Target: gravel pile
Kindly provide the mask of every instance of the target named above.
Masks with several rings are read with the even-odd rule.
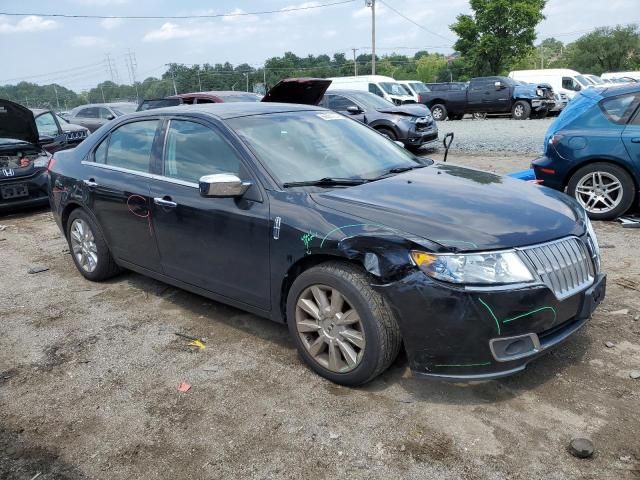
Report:
[[[544,137],[549,126],[555,118],[550,118],[518,121],[507,118],[489,118],[485,120],[473,120],[468,117],[461,121],[453,121],[437,122],[441,139],[447,132],[454,132],[455,138],[450,152],[476,153],[495,152],[509,152],[521,154],[542,154]]]

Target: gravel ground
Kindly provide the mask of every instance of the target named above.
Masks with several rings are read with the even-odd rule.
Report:
[[[450,153],[459,152],[467,154],[474,154],[488,152],[506,152],[535,156],[542,153],[545,133],[554,118],[536,119],[518,121],[507,118],[489,118],[485,120],[473,120],[469,117],[463,120],[439,122],[438,126],[441,139],[446,133],[453,132],[456,136]]]
[[[303,478],[405,479],[640,479],[639,416],[640,382],[629,375],[640,367],[640,258],[630,254],[638,244],[638,230],[623,229],[616,223],[597,223],[608,280],[608,296],[588,326],[561,347],[532,364],[525,372],[502,380],[467,385],[412,379],[401,357],[387,373],[364,388],[350,389],[329,383],[309,371],[298,358],[285,327],[129,272],[102,284],[87,282],[74,268],[61,235],[48,212],[40,211],[0,218],[6,229],[0,233],[0,438],[0,478],[4,480],[140,479]],[[455,162],[505,172],[521,166],[521,156],[457,157]],[[594,440],[595,457],[585,460],[574,458],[566,450],[571,439],[581,435]],[[194,351],[177,332],[205,339],[207,349]],[[29,276],[27,269],[39,263],[50,270]],[[185,394],[176,390],[181,381],[193,385]]]

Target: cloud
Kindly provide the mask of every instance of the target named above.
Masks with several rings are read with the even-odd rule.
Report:
[[[157,41],[164,41],[173,39],[190,37],[198,34],[198,29],[194,28],[189,29],[171,22],[166,22],[159,29],[148,32],[144,35],[143,40],[148,42]]]
[[[72,46],[87,48],[100,47],[106,47],[109,43],[105,38],[96,36],[75,36],[71,38],[70,42]]]
[[[238,8],[226,13],[234,15],[234,16],[221,17],[224,22],[254,22],[259,21],[259,17],[257,15],[253,15],[247,14],[247,12],[239,8]]]
[[[337,36],[337,31],[335,30],[328,30],[323,33],[323,37],[328,39]]]
[[[75,3],[82,5],[91,6],[103,7],[107,6],[120,5],[124,4],[128,2],[128,0],[75,0]]]
[[[0,33],[16,33],[35,32],[49,30],[56,28],[59,26],[56,21],[37,16],[27,16],[19,20],[15,23],[11,23],[8,17],[4,16],[0,16]]]
[[[100,26],[106,30],[111,30],[117,28],[125,22],[121,19],[115,18],[107,18],[100,21]]]

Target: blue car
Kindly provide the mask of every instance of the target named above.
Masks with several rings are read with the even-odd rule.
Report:
[[[584,207],[591,219],[608,220],[616,218],[625,213],[637,203],[640,184],[640,84],[586,89],[574,98],[563,112],[550,126],[545,139],[544,156],[534,161],[532,165],[537,179],[542,181],[543,185],[557,190],[566,191]]]

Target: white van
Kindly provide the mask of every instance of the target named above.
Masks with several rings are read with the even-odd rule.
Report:
[[[593,83],[580,73],[576,71],[568,69],[541,69],[537,70],[523,70],[510,72],[508,76],[512,79],[529,83],[547,83],[551,85],[555,93],[560,94],[564,94],[570,99],[574,97],[576,93],[585,88],[593,87]]]
[[[421,93],[425,94],[430,91],[428,87],[422,82],[418,80],[399,80],[397,82],[404,86],[413,96],[414,100],[418,103],[422,103],[420,95]]]
[[[370,92],[379,96],[398,105],[410,103],[417,103],[413,96],[407,92],[407,90],[394,79],[390,77],[375,75],[364,75],[360,76],[336,77],[327,79],[332,81],[327,91],[339,89],[357,90]]]

